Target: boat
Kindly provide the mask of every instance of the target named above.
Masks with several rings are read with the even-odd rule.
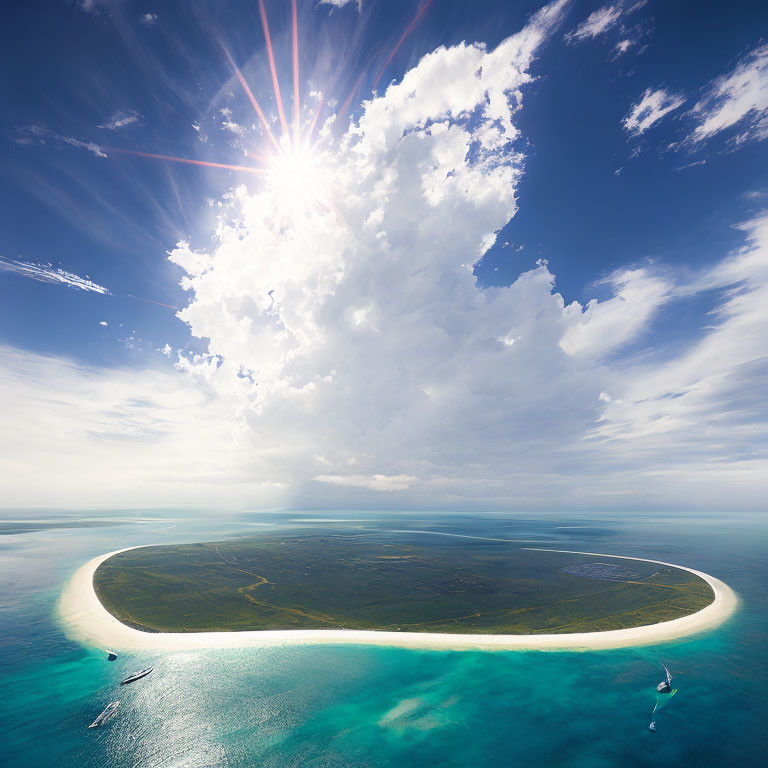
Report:
[[[153,667],[149,667],[129,676],[123,680],[122,680],[120,684],[123,685],[131,683],[136,681],[148,675],[153,671]]]
[[[651,721],[649,725],[649,730],[655,732],[656,730],[656,725],[655,721]]]
[[[666,679],[657,685],[656,690],[660,693],[671,693],[671,685],[672,677],[669,671],[664,664],[660,665],[664,668],[666,675]]]
[[[95,728],[104,724],[114,716],[119,705],[119,701],[113,701],[106,707],[88,727],[91,728]]]
[[[109,661],[113,661],[117,659],[117,655],[115,652],[107,650],[107,658]]]

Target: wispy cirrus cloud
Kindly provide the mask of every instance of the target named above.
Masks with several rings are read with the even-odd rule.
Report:
[[[693,108],[692,113],[698,123],[689,138],[695,143],[703,142],[728,129],[734,128],[738,130],[735,141],[741,143],[750,139],[762,140],[768,137],[768,44],[763,44],[745,56],[733,70],[709,83],[703,96]]]
[[[88,276],[84,277],[68,271],[55,267],[51,264],[29,262],[11,258],[0,255],[0,271],[12,272],[40,282],[64,285],[78,290],[106,295],[111,295],[110,290],[92,280]]]
[[[116,112],[106,121],[98,125],[97,127],[108,130],[116,130],[133,125],[137,125],[141,123],[143,116],[138,111],[130,109],[131,110],[120,110]]]
[[[575,29],[565,34],[565,39],[569,42],[577,42],[602,36],[611,31],[617,30],[621,32],[626,32],[624,22],[626,17],[646,4],[647,0],[637,0],[633,2],[629,0],[620,0],[617,2],[604,6],[593,12],[580,24]],[[624,46],[625,50],[630,46]]]
[[[351,4],[353,4],[360,8],[362,4],[362,0],[318,0],[317,5],[329,5],[337,7],[342,7]]]
[[[607,352],[620,349],[623,344],[637,337],[661,307],[670,300],[671,288],[669,282],[659,275],[654,275],[647,267],[617,271],[602,282],[613,289],[613,297],[599,302],[593,299],[584,308],[576,303],[565,309],[570,315],[569,326],[558,343],[567,355],[585,357],[599,357]]]
[[[15,140],[16,144],[29,145],[34,143],[59,145],[64,144],[77,148],[87,150],[99,157],[104,158],[108,157],[101,146],[93,142],[57,133],[41,123],[33,123],[17,128],[18,135]]]
[[[243,504],[257,496],[262,504],[275,504],[280,484],[256,481],[246,470],[252,469],[253,457],[231,438],[236,428],[226,402],[214,399],[180,373],[149,369],[87,367],[63,357],[36,354],[0,345],[0,400],[4,407],[4,427],[0,432],[0,471],[4,479],[4,504],[25,506],[33,498],[36,503],[58,506],[85,501],[113,506],[151,502],[158,504],[200,504],[212,501],[206,494],[216,486],[231,500],[234,495]]]
[[[649,88],[644,93],[639,102],[635,104],[622,122],[624,128],[631,136],[638,136],[644,133],[666,115],[682,106],[686,100],[681,96],[669,92],[664,89],[653,89]]]
[[[417,483],[418,477],[403,474],[397,475],[386,475],[378,474],[368,475],[318,475],[314,477],[314,481],[332,485],[358,487],[378,491],[402,491]]]
[[[714,79],[698,90],[698,99],[693,107],[680,114],[678,138],[669,145],[670,149],[694,151],[720,135],[726,137],[728,147],[737,147],[749,141],[758,141],[768,138],[768,44],[762,44],[746,54],[730,71]],[[648,88],[623,120],[622,125],[631,137],[640,136],[671,112],[678,109],[689,99],[693,102],[694,96],[670,91],[663,88]]]
[[[565,36],[568,41],[578,41],[596,37],[603,34],[618,23],[623,13],[623,10],[620,4],[616,4],[603,7],[595,11],[588,16],[586,20]]]
[[[629,25],[627,17],[646,4],[647,0],[619,0],[619,1],[602,7],[592,13],[579,25],[564,36],[566,41],[572,44],[600,38],[606,38],[613,41],[613,53],[610,59],[615,60],[623,56],[631,49],[635,49],[638,54],[642,53],[646,46],[640,43],[647,34],[646,24],[642,22]]]

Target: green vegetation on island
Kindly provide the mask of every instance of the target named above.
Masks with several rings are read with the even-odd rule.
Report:
[[[515,634],[593,632],[648,625],[694,613],[714,601],[709,584],[688,571],[639,561],[522,549],[511,543],[441,538],[437,542],[413,535],[317,536],[251,537],[220,542],[146,547],[114,555],[99,566],[94,576],[94,586],[101,603],[124,624],[149,632],[186,632],[297,629],[350,629],[489,634]]]

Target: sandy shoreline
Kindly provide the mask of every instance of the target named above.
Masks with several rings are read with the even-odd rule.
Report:
[[[639,561],[683,569],[698,576],[711,586],[715,595],[713,603],[693,614],[666,622],[633,628],[590,633],[521,635],[482,635],[350,630],[297,630],[185,633],[146,633],[124,625],[109,613],[98,600],[93,585],[93,576],[99,565],[113,555],[136,547],[129,547],[96,557],[79,568],[64,589],[59,603],[60,617],[69,636],[85,644],[120,651],[143,650],[173,650],[257,647],[306,644],[359,644],[439,650],[595,650],[656,644],[670,641],[716,627],[732,615],[738,604],[738,597],[725,583],[705,573],[678,565],[650,559],[564,550],[542,550]]]

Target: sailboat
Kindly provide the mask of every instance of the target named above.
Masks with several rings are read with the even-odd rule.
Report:
[[[656,696],[656,701],[651,716],[651,721],[649,724],[649,731],[656,732],[656,725],[655,714],[659,708],[664,706],[678,690],[671,688],[672,677],[668,669],[665,665],[661,664],[665,672],[665,679],[656,686],[656,690],[658,694],[665,694],[662,696]]]
[[[671,690],[671,685],[672,677],[669,671],[665,665],[661,664],[665,671],[666,675],[666,679],[657,685],[656,690],[660,693],[670,693],[672,689]]]
[[[153,671],[153,667],[149,667],[127,677],[119,683],[122,685],[128,684],[138,680],[148,675]]]

